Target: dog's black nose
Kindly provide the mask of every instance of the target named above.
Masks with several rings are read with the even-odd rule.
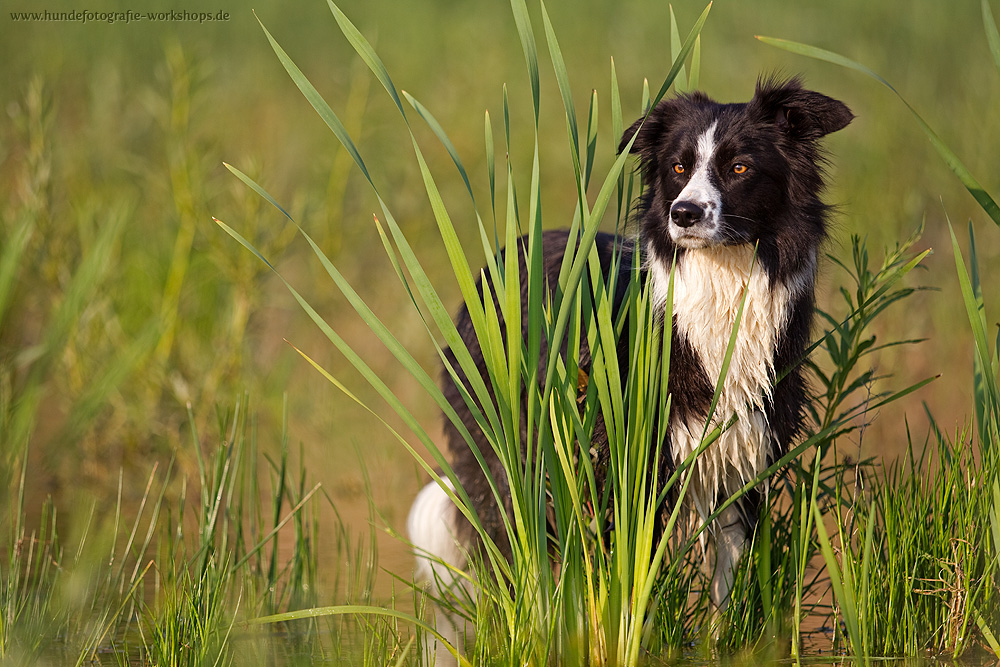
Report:
[[[673,222],[680,227],[687,228],[692,226],[702,220],[704,213],[704,209],[692,201],[679,201],[672,204],[670,211],[670,216]]]

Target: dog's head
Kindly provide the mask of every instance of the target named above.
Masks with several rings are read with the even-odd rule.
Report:
[[[643,119],[639,119],[625,132],[618,150],[625,150],[632,140],[630,151],[638,155],[646,189],[643,200],[644,235],[663,250],[675,245],[687,248],[753,243],[780,233],[791,212],[811,211],[817,225],[822,225],[822,206],[818,198],[823,185],[818,139],[847,125],[854,117],[845,104],[824,95],[804,89],[797,79],[787,81],[759,80],[754,97],[747,103],[721,104],[698,92],[661,102]]]

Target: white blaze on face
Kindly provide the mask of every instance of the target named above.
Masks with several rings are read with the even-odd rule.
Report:
[[[669,227],[671,239],[677,244],[683,247],[702,247],[714,239],[720,227],[721,207],[721,194],[712,179],[712,166],[716,149],[715,134],[717,123],[713,123],[697,140],[695,165],[691,177],[674,202],[692,202],[703,209],[704,217],[702,221],[688,228],[679,227],[671,220]]]

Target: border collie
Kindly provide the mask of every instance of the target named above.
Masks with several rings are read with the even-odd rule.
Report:
[[[637,206],[635,240],[600,234],[596,242],[606,272],[611,268],[610,255],[624,244],[640,253],[660,310],[664,309],[671,268],[675,271],[672,315],[672,345],[669,387],[673,405],[659,466],[669,472],[698,448],[744,290],[748,292],[731,361],[711,426],[736,422],[699,456],[685,503],[703,519],[790,446],[803,424],[805,381],[800,363],[808,344],[813,313],[818,250],[825,237],[828,208],[821,200],[824,161],[818,143],[822,137],[846,126],[854,116],[842,102],[803,88],[799,80],[759,80],[754,97],[747,103],[721,104],[698,92],[662,102],[625,132],[619,150],[635,137],[630,151],[637,155],[645,189]],[[418,576],[445,585],[453,580],[446,568],[424,556],[429,553],[462,570],[468,549],[476,543],[474,533],[440,487],[432,482],[419,493],[408,519],[409,536],[418,550]],[[721,513],[709,536],[716,552],[710,597],[720,609],[727,603],[735,566],[753,528],[759,497],[750,495]],[[447,422],[446,433],[456,475],[491,535],[503,549],[507,540],[500,513],[478,462],[455,427]],[[507,477],[451,380],[445,375],[445,394],[475,438],[503,498]],[[567,232],[546,232],[543,245],[547,280],[554,285],[567,242]],[[482,355],[465,310],[457,319],[459,330],[486,378]],[[606,438],[595,432],[592,442],[598,447]],[[623,271],[631,270],[632,262],[622,261]]]

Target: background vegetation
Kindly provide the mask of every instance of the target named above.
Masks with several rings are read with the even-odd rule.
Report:
[[[191,420],[206,451],[227,440],[224,414],[249,390],[261,442],[281,445],[283,395],[288,394],[290,438],[351,526],[364,530],[369,517],[359,452],[380,481],[370,491],[387,524],[398,528],[420,479],[412,462],[370,417],[345,402],[281,341],[285,337],[342,378],[353,376],[262,265],[211,224],[212,214],[235,222],[354,347],[368,359],[433,434],[438,429],[436,409],[369,339],[367,331],[330,289],[311,253],[275,212],[224,170],[222,160],[236,164],[278,197],[394,332],[433,373],[434,356],[410,310],[400,308],[398,290],[383,289],[395,279],[370,220],[376,203],[347,155],[287,79],[248,9],[220,1],[229,22],[132,24],[21,23],[0,15],[0,93],[4,120],[0,128],[0,254],[9,253],[13,289],[0,295],[0,471],[15,489],[23,451],[29,451],[24,505],[31,518],[50,493],[61,507],[95,495],[99,517],[112,521],[120,480],[125,507],[140,503],[152,464],[175,460],[179,477],[168,493],[180,494],[180,478],[197,475],[200,457],[191,437]],[[852,234],[864,235],[872,248],[893,244],[924,222],[923,247],[939,248],[913,282],[943,289],[919,294],[877,334],[887,338],[929,338],[922,345],[884,350],[878,362],[904,385],[941,372],[943,377],[911,398],[883,410],[871,427],[853,435],[852,459],[905,452],[907,430],[926,432],[923,400],[947,432],[971,420],[971,344],[956,286],[942,200],[953,220],[986,220],[891,93],[855,73],[765,47],[752,37],[762,33],[828,47],[867,64],[891,81],[994,193],[998,188],[995,164],[1000,124],[997,76],[983,34],[979,3],[916,2],[906,7],[850,1],[830,5],[718,2],[702,34],[701,87],[720,100],[746,99],[761,71],[803,72],[809,85],[847,102],[859,117],[849,129],[830,138],[832,201],[841,207],[829,252],[847,259]],[[432,106],[468,167],[474,192],[487,199],[481,112],[500,118],[501,84],[507,82],[514,112],[511,160],[526,175],[531,157],[529,96],[515,30],[507,3],[343,3],[342,8],[374,43],[397,84]],[[391,157],[409,142],[395,110],[339,33],[322,2],[258,9],[258,15],[341,116],[371,162],[373,177],[391,191],[393,212],[429,268],[443,254],[415,162]],[[552,3],[549,8],[576,90],[607,89],[613,55],[628,118],[637,116],[643,76],[659,82],[670,61],[667,5],[656,3]],[[541,160],[554,175],[571,173],[562,112],[550,69],[542,66]],[[575,201],[571,180],[543,175],[543,205],[550,225],[568,224]],[[397,541],[382,538],[379,552],[390,571],[408,572],[409,559]],[[997,233],[979,235],[978,261],[987,274],[1000,255]],[[446,302],[460,299],[443,262],[436,278]],[[598,174],[610,166],[617,141],[597,145]],[[426,150],[432,172],[451,169],[445,150]],[[704,6],[677,3],[680,24],[689,26]],[[461,202],[463,183],[441,178],[443,197]],[[464,243],[478,242],[471,223],[458,231]],[[986,290],[987,312],[997,312],[998,292]],[[603,107],[601,137],[609,136],[611,112]],[[46,10],[79,9],[55,0]],[[333,520],[329,503],[318,520]],[[582,118],[587,99],[576,99]]]

